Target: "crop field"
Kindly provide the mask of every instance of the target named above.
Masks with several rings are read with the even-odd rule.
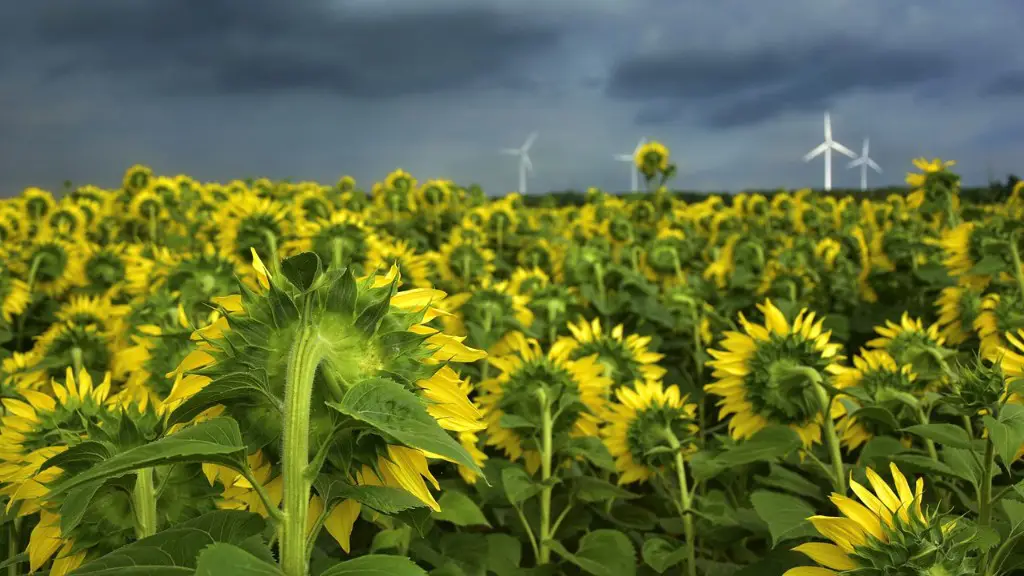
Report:
[[[666,148],[650,142],[635,154],[647,192],[626,198],[590,189],[582,206],[535,205],[517,194],[495,199],[448,181],[422,181],[399,169],[364,190],[347,176],[335,184],[257,180],[207,183],[133,166],[119,188],[71,187],[60,197],[34,187],[0,203],[3,267],[0,276],[0,504],[0,573],[113,576],[560,576],[829,576],[992,576],[1023,573],[1024,557],[1024,199],[1021,183],[999,202],[973,203],[962,197],[955,164],[918,158],[906,179],[911,192],[874,200],[805,190],[684,200],[666,191],[675,170]]]

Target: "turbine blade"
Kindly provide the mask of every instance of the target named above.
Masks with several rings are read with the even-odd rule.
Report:
[[[865,159],[863,158],[858,158],[848,163],[847,167],[850,168],[854,167],[859,166],[865,163]]]
[[[857,158],[856,154],[841,144],[833,140],[830,144],[832,149],[845,155],[851,158]]]
[[[508,155],[519,155],[520,153],[521,152],[517,149],[501,149],[500,153]]]
[[[634,150],[633,155],[635,156],[646,143],[646,138],[642,137],[638,142]]]
[[[876,171],[876,172],[881,173],[882,169],[878,166],[879,165],[869,158],[866,161],[869,167],[870,167]]]
[[[826,142],[827,141],[831,140],[831,132],[830,113],[825,111],[824,118],[824,130]]]
[[[532,146],[538,135],[538,132],[532,132],[528,137],[521,149],[525,152]]]
[[[823,153],[828,149],[828,142],[825,142],[815,148],[804,156],[803,160],[806,162]]]

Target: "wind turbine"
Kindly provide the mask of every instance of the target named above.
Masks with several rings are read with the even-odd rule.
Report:
[[[629,154],[619,154],[615,156],[616,161],[628,162],[631,167],[630,171],[631,175],[631,192],[637,191],[639,187],[639,171],[635,164],[635,158],[643,146],[646,142],[646,138],[641,138],[638,142],[633,152]]]
[[[869,167],[879,173],[883,171],[869,156],[869,139],[865,137],[863,144],[861,156],[852,161],[848,164],[848,168],[852,168],[857,166],[861,166],[861,191],[867,191],[867,170]]]
[[[518,192],[521,194],[526,194],[526,182],[527,172],[533,173],[533,167],[528,155],[528,151],[538,136],[537,132],[533,132],[528,137],[524,143],[520,148],[510,148],[501,150],[502,154],[517,156],[519,157],[519,185]]]
[[[841,144],[833,140],[830,121],[830,116],[827,111],[824,116],[824,127],[825,141],[804,156],[805,163],[824,153],[825,166],[824,179],[824,189],[827,191],[831,190],[831,185],[832,151],[834,150],[843,154],[851,158],[856,158],[856,155],[850,150]]]

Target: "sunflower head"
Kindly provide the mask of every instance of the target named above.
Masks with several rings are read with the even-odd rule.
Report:
[[[530,269],[526,268],[516,268],[509,279],[508,285],[509,289],[512,293],[519,294],[529,297],[548,286],[551,282],[550,277],[538,267]]]
[[[312,189],[306,189],[295,196],[293,203],[297,220],[302,221],[315,221],[330,218],[333,207],[327,197],[318,190]]]
[[[22,194],[22,201],[24,208],[25,215],[32,221],[40,221],[52,211],[56,204],[55,200],[50,192],[36,187],[29,187],[24,190]]]
[[[146,188],[153,176],[152,168],[142,165],[136,164],[127,169],[123,177],[122,186],[124,190],[130,194],[133,194]]]
[[[426,288],[430,287],[431,264],[427,255],[418,253],[406,240],[393,240],[389,238],[378,238],[374,236],[369,236],[368,241],[369,250],[366,257],[366,268],[370,270],[386,270],[393,266],[397,266],[403,282],[417,288]]]
[[[881,407],[898,417],[902,415],[909,419],[915,419],[916,415],[897,396],[907,394],[919,394],[921,386],[911,366],[907,364],[900,365],[885,350],[865,350],[853,358],[853,367],[842,367],[835,375],[834,384],[857,403],[857,409],[864,407]],[[838,426],[844,443],[849,449],[853,450],[874,436],[884,434],[890,434],[896,431],[882,428],[878,422],[873,420],[857,418],[855,410],[852,415],[846,416]]]
[[[538,237],[529,240],[520,248],[516,256],[517,263],[524,268],[534,268],[539,269],[551,278],[557,281],[562,277],[564,254],[558,247],[546,238]]]
[[[331,262],[337,266],[344,262],[356,265],[361,264],[367,253],[368,247],[375,237],[373,230],[368,226],[364,218],[356,213],[340,210],[332,212],[329,217],[299,224],[298,229],[298,239],[287,244],[286,249],[292,253],[307,251],[315,252],[323,262]]]
[[[610,382],[603,374],[603,368],[592,357],[574,361],[558,355],[556,350],[543,351],[538,342],[516,333],[510,340],[507,354],[489,359],[491,363],[499,372],[499,376],[481,382],[481,394],[479,401],[484,411],[488,431],[486,443],[501,449],[513,461],[524,459],[527,470],[532,474],[540,467],[540,448],[534,435],[527,428],[541,430],[541,414],[546,407],[558,407],[557,417],[552,423],[553,437],[563,441],[571,437],[592,437],[598,435],[599,421],[596,413],[603,411],[604,401]],[[522,425],[513,427],[505,425],[513,418]]]
[[[837,576],[841,574],[862,574],[866,576],[910,575],[933,576],[967,576],[977,574],[977,560],[973,554],[975,546],[973,531],[955,520],[947,521],[935,512],[927,511],[923,508],[924,482],[920,477],[914,482],[914,489],[895,464],[890,464],[893,482],[891,487],[870,467],[866,471],[871,490],[855,481],[849,483],[859,501],[840,494],[832,494],[831,500],[843,516],[813,516],[808,519],[816,530],[832,542],[826,543],[811,542],[793,548],[806,555],[822,567],[791,568],[783,576]]]
[[[481,416],[462,391],[461,378],[448,363],[479,360],[486,354],[466,347],[459,340],[425,324],[444,312],[432,306],[446,296],[433,288],[397,291],[398,273],[396,267],[386,276],[370,276],[357,280],[349,268],[322,267],[315,253],[306,253],[284,260],[272,275],[253,252],[258,287],[255,291],[240,283],[238,295],[219,299],[220,318],[192,335],[199,343],[173,373],[176,381],[165,403],[174,408],[171,423],[184,422],[217,405],[240,424],[248,445],[259,448],[274,462],[279,462],[282,419],[279,406],[288,391],[286,377],[294,343],[303,341],[315,351],[316,365],[310,414],[310,446],[319,446],[333,434],[343,415],[327,404],[341,401],[355,386],[399,388],[426,400],[427,410],[441,428],[457,432],[482,430]],[[398,465],[397,474],[410,482],[402,485],[430,505],[437,507],[421,478],[432,478],[426,470],[426,455],[354,422],[345,442],[337,438],[327,458],[328,466],[345,475],[366,465],[371,471]],[[260,390],[261,394],[223,395],[223,391],[240,388]],[[411,405],[396,402],[392,410],[409,410]],[[459,463],[473,467],[468,457]]]
[[[665,387],[660,381],[639,383],[635,388],[621,388],[615,391],[615,399],[607,411],[606,425],[601,429],[605,445],[615,460],[616,468],[619,473],[619,484],[625,484],[647,480],[658,470],[671,466],[675,451],[682,451],[687,454],[696,451],[696,435],[699,429],[695,422],[696,404],[689,403],[676,386]]]
[[[80,283],[82,276],[82,267],[81,251],[75,250],[73,244],[65,240],[44,235],[21,251],[21,258],[11,260],[10,265],[28,284],[32,292],[37,290],[50,297],[59,297],[69,288]]]
[[[452,200],[453,195],[448,182],[441,180],[430,180],[416,188],[415,193],[417,204],[429,210],[437,212],[445,210],[449,205]]]
[[[707,363],[713,370],[714,382],[705,386],[705,391],[720,397],[720,417],[732,416],[729,425],[731,435],[737,439],[745,439],[770,424],[787,425],[798,433],[806,446],[820,441],[822,416],[814,387],[819,385],[828,375],[837,371],[841,345],[829,342],[831,332],[823,329],[824,319],[816,319],[815,314],[804,309],[790,323],[782,312],[768,300],[758,306],[765,319],[763,325],[751,323],[741,313],[739,319],[743,332],[725,332],[720,349],[707,350],[713,359]]]
[[[453,233],[447,242],[441,245],[438,255],[439,273],[440,278],[447,284],[457,289],[465,289],[470,287],[490,276],[495,270],[495,255],[493,251],[476,242],[466,238],[460,233]]]
[[[224,203],[213,219],[219,228],[218,242],[222,252],[230,255],[240,265],[244,265],[249,259],[252,248],[263,258],[270,258],[276,251],[278,243],[291,232],[291,227],[287,206],[272,199],[261,198],[251,193],[235,193],[235,197]]]
[[[595,357],[596,361],[603,366],[605,376],[611,380],[613,389],[638,386],[642,383],[660,382],[667,371],[657,364],[664,356],[650,349],[651,337],[634,334],[624,335],[624,327],[619,325],[610,330],[603,329],[600,320],[596,318],[591,321],[582,319],[567,326],[572,337],[562,337],[553,347],[558,354],[564,354],[572,360],[588,357]]]
[[[1012,371],[1014,356],[1011,352],[985,359],[976,357],[966,364],[957,364],[953,369],[952,387],[946,401],[960,410],[963,415],[970,417],[980,414],[989,413],[1009,396],[1011,402],[1021,402],[1021,398],[1014,394],[1008,394],[1009,386],[1014,379],[1003,370],[1004,365]]]
[[[507,282],[492,282],[489,278],[485,278],[470,291],[454,295],[446,302],[448,311],[452,313],[444,317],[443,321],[448,331],[458,336],[466,336],[471,346],[494,352],[496,346],[503,344],[512,333],[526,330],[533,324],[534,315],[528,306],[529,297],[510,290]]]
[[[869,348],[886,351],[899,365],[911,365],[914,371],[926,382],[941,379],[944,373],[943,366],[952,353],[945,346],[945,338],[941,335],[937,324],[925,326],[922,320],[912,318],[905,312],[898,323],[887,320],[884,326],[876,327],[875,331],[878,337],[866,343]]]
[[[959,176],[946,169],[956,164],[954,161],[943,161],[937,158],[930,161],[924,158],[917,158],[912,162],[921,173],[908,173],[906,181],[913,191],[907,196],[906,205],[912,209],[922,209],[929,213],[946,208],[941,204],[948,200],[958,206],[958,195],[960,183]]]
[[[649,181],[653,179],[657,176],[665,173],[669,170],[670,164],[669,160],[670,156],[668,148],[659,142],[653,141],[645,144],[638,149],[634,157],[634,162],[637,168],[645,177]]]

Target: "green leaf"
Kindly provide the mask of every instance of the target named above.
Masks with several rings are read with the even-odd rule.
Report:
[[[426,572],[406,557],[398,556],[370,554],[340,563],[322,572],[320,576],[427,576]]]
[[[766,487],[774,488],[817,499],[821,499],[821,488],[816,484],[808,480],[802,475],[796,472],[790,470],[776,463],[769,464],[769,474],[766,476],[755,476],[756,481]]]
[[[374,535],[370,549],[370,553],[375,553],[384,550],[397,550],[408,546],[411,534],[411,530],[407,525],[396,529],[382,530]]]
[[[229,373],[217,377],[175,409],[168,418],[168,426],[176,424],[190,422],[197,416],[212,406],[240,400],[264,402],[274,406],[277,402],[267,391],[264,387],[264,383],[251,373]]]
[[[996,254],[985,254],[971,269],[970,274],[978,276],[989,276],[1008,269],[1007,262],[1002,255]]]
[[[72,489],[61,504],[60,511],[60,521],[61,533],[68,534],[79,525],[88,509],[91,502],[96,493],[103,485],[103,480],[98,480]]]
[[[503,429],[533,429],[537,427],[534,423],[523,417],[512,414],[502,414],[500,420],[500,424]]]
[[[632,543],[626,535],[619,531],[607,529],[599,529],[586,534],[580,541],[579,546],[575,554],[571,553],[556,541],[548,541],[551,549],[586,572],[595,576],[636,576],[636,553]]]
[[[571,456],[582,457],[600,469],[612,472],[616,471],[614,460],[604,444],[599,438],[593,437],[572,438],[566,452]]]
[[[627,500],[639,498],[640,496],[608,482],[602,479],[589,476],[573,477],[573,486],[576,496],[580,501],[587,502],[600,502],[612,499],[618,499]]]
[[[1010,467],[1016,459],[1016,455],[1018,451],[1024,443],[1024,434],[1013,427],[995,419],[988,415],[984,415],[982,419],[983,423],[989,434],[989,440],[993,443],[996,453],[1001,459],[1004,465]]]
[[[348,317],[354,315],[358,289],[356,280],[350,267],[344,269],[342,273],[338,276],[332,275],[332,282],[327,295],[327,305],[330,310],[340,313]]]
[[[887,464],[894,454],[904,453],[908,450],[902,445],[898,439],[891,436],[875,436],[867,442],[860,452],[859,461],[864,465],[873,465],[878,466]]]
[[[941,462],[937,462],[929,457],[917,454],[899,454],[893,456],[892,460],[898,464],[905,465],[917,470],[964,480],[971,481],[964,469],[951,466]]]
[[[521,562],[522,552],[522,543],[517,539],[507,534],[497,533],[487,535],[488,553],[487,569],[499,576],[512,576],[517,570]]]
[[[378,512],[389,515],[415,508],[427,507],[427,505],[409,492],[398,488],[384,486],[362,485],[352,485],[335,475],[318,475],[313,485],[316,492],[324,502],[326,508],[341,500],[353,500]]]
[[[216,543],[202,550],[199,556],[195,571],[195,576],[222,576],[226,574],[241,576],[283,576],[283,572],[275,565],[269,564],[234,545],[223,543]]]
[[[540,492],[542,487],[535,483],[523,469],[517,466],[510,466],[502,470],[501,474],[502,484],[508,499],[514,506],[532,497]]]
[[[761,461],[773,461],[786,456],[803,445],[798,434],[790,428],[782,426],[771,426],[760,431],[750,438],[741,442],[716,456],[714,460],[716,465],[723,467],[733,467]]]
[[[153,535],[131,543],[74,570],[74,576],[192,576],[195,572],[197,559],[201,551],[212,544],[225,543],[239,545],[264,531],[264,521],[258,515],[246,512],[229,510],[220,510],[209,513]]]
[[[491,526],[483,513],[473,500],[463,493],[455,490],[445,490],[438,502],[442,510],[432,513],[435,519],[452,523],[457,526]]]
[[[1003,498],[1000,502],[1001,506],[1009,521],[1013,530],[1016,531],[1024,525],[1024,503],[1018,500],[1007,498]]]
[[[50,487],[50,496],[65,493],[75,488],[95,481],[118,477],[134,470],[167,464],[190,462],[209,462],[223,465],[239,471],[244,470],[246,451],[237,422],[228,417],[219,417],[197,423],[173,434],[115,455],[74,476],[65,478]],[[42,470],[46,468],[48,463],[44,463]]]
[[[815,509],[804,500],[791,495],[763,490],[757,490],[751,496],[751,502],[756,512],[768,526],[772,539],[773,547],[784,541],[797,538],[813,536],[817,533],[807,519],[815,514]]]
[[[942,450],[941,457],[948,470],[948,473],[955,477],[963,479],[969,482],[976,488],[980,486],[983,472],[971,450],[952,448],[947,447]]]
[[[886,408],[879,406],[865,406],[854,411],[851,415],[859,419],[872,421],[883,425],[886,431],[895,431],[900,429],[900,425],[894,414]]]
[[[359,382],[347,392],[340,402],[328,402],[329,406],[348,416],[364,423],[405,445],[445,457],[469,469],[482,474],[470,455],[429,415],[424,404],[416,395],[390,379],[374,378]]]
[[[654,537],[645,541],[642,548],[641,555],[646,564],[660,574],[664,573],[667,569],[672,567],[686,559],[687,551],[686,547],[673,544],[662,538],[658,537]]]
[[[304,252],[299,254],[285,259],[281,262],[280,267],[282,273],[295,287],[304,292],[310,289],[321,271],[321,262],[319,256],[314,252]]]
[[[972,448],[971,438],[964,429],[956,425],[940,423],[914,425],[903,429],[903,432],[909,433],[953,448],[968,449]]]

